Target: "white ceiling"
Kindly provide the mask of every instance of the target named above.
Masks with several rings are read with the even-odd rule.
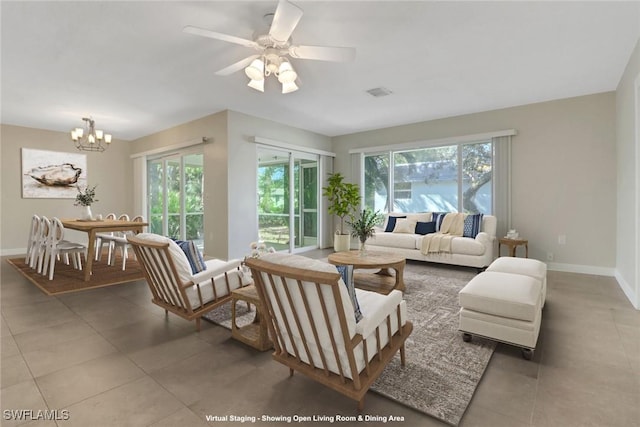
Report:
[[[65,131],[82,124],[81,117],[92,115],[98,126],[114,134],[114,138],[132,140],[227,108],[331,136],[396,125],[549,100],[615,90],[640,34],[640,2],[467,2],[331,1],[313,2],[294,0],[305,12],[293,35],[294,44],[352,46],[357,49],[356,60],[347,64],[292,59],[301,81],[301,90],[283,96],[274,77],[269,78],[264,94],[246,87],[248,80],[242,71],[223,78],[213,73],[253,53],[249,48],[182,33],[184,25],[193,25],[250,39],[255,29],[265,27],[262,16],[275,9],[277,1],[193,2],[104,1],[56,2],[1,1],[1,123]],[[365,92],[380,85],[394,91],[391,96],[376,99]]]

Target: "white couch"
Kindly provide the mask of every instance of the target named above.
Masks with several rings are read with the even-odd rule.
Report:
[[[426,255],[421,253],[423,235],[417,234],[388,232],[384,232],[389,216],[407,216],[407,219],[430,222],[431,213],[416,214],[390,213],[386,215],[383,227],[377,228],[374,236],[367,240],[367,250],[391,252],[403,256],[407,259],[481,268],[489,266],[494,259],[494,249],[497,220],[495,216],[484,215],[479,233],[475,238],[465,237],[455,237],[451,240],[451,253],[430,253]]]

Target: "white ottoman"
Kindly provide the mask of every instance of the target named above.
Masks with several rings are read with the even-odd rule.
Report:
[[[525,258],[505,257],[499,257],[488,266],[486,271],[509,273],[524,275],[529,276],[541,281],[542,287],[542,308],[545,305],[547,289],[547,268],[546,264],[538,260]]]
[[[478,335],[498,341],[522,347],[525,359],[530,360],[536,345],[541,321],[541,281],[529,276],[509,273],[484,271],[472,279],[459,293],[459,301],[461,306],[459,322],[459,330],[464,333],[463,337],[464,341],[470,341],[472,335]]]

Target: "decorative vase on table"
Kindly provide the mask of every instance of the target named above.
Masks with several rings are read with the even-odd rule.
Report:
[[[91,205],[99,200],[95,199],[96,194],[95,192],[96,186],[91,187],[87,186],[83,191],[80,186],[77,186],[78,193],[77,193],[74,205],[77,206],[81,206],[82,212],[81,210],[80,219],[85,220],[93,220],[91,209]]]
[[[82,206],[81,208],[81,212],[80,219],[87,220],[92,220],[93,218],[91,208],[91,206]]]
[[[363,257],[367,255],[366,244],[366,238],[364,239],[360,239],[359,246],[359,256]]]
[[[361,212],[359,217],[356,217],[351,221],[346,222],[352,227],[352,236],[358,238],[360,243],[359,250],[359,256],[367,256],[366,245],[366,240],[374,235],[376,225],[382,220],[383,216],[379,212],[364,208]]]

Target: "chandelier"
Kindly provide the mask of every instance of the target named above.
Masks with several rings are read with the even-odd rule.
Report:
[[[251,79],[247,86],[264,93],[264,86],[265,78],[273,74],[277,77],[278,81],[282,84],[282,94],[293,92],[299,89],[295,82],[297,74],[288,60],[274,53],[268,52],[267,54],[259,58],[254,59],[249,66],[245,68],[245,74]]]
[[[83,151],[94,151],[103,152],[110,145],[112,138],[112,134],[105,134],[103,130],[95,130],[95,121],[91,118],[82,118],[85,123],[85,127],[81,128],[79,127],[71,130],[71,138],[74,142],[77,149]]]

